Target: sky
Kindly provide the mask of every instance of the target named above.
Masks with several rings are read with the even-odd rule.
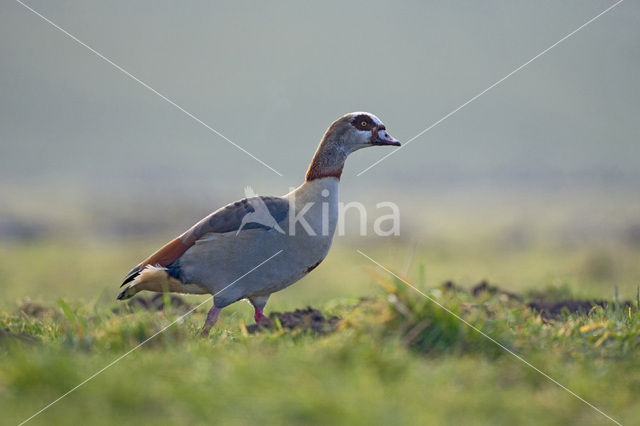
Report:
[[[473,1],[236,2],[25,1],[31,7],[282,174],[278,175],[13,0],[0,3],[0,196],[9,201],[14,194],[64,198],[70,192],[97,193],[105,199],[141,195],[166,198],[200,194],[241,194],[245,185],[253,185],[258,193],[283,193],[302,182],[308,164],[326,127],[344,113],[363,110],[377,114],[394,137],[405,142],[610,6],[613,1]],[[632,185],[640,178],[640,4],[627,0],[361,176],[356,175],[392,149],[380,147],[359,151],[348,160],[343,180],[352,191],[376,192],[390,186],[411,192],[423,187],[471,186],[481,180],[498,187],[520,185]]]

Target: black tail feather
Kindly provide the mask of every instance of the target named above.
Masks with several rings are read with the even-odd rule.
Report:
[[[124,286],[135,279],[140,273],[142,271],[137,267],[136,267],[129,272],[125,278],[124,282],[122,283],[120,287],[122,287]]]

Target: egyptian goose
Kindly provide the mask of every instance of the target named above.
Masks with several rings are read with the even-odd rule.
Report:
[[[204,325],[203,334],[207,335],[217,320],[221,308],[242,299],[248,299],[254,308],[254,318],[257,323],[264,319],[263,310],[270,295],[298,281],[320,264],[330,249],[338,217],[338,187],[345,160],[349,154],[362,148],[381,145],[400,146],[399,142],[388,134],[384,125],[375,115],[364,112],[354,112],[343,116],[332,123],[325,133],[309,166],[304,183],[296,189],[282,197],[264,196],[251,196],[218,209],[136,266],[128,273],[122,285],[127,287],[118,295],[118,300],[127,299],[143,290],[214,295],[214,302]]]

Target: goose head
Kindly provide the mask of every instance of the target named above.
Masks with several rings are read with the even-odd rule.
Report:
[[[363,148],[374,146],[400,146],[400,142],[391,136],[387,131],[385,126],[379,118],[372,114],[367,112],[354,112],[345,115],[336,120],[329,128],[325,134],[324,141],[330,143],[348,155],[350,153]]]
[[[363,148],[375,146],[401,146],[400,142],[391,136],[387,131],[385,126],[377,116],[367,112],[353,112],[342,116],[332,123],[325,133],[308,170],[306,180],[311,180],[323,177],[332,176],[339,179],[347,156],[353,152]]]

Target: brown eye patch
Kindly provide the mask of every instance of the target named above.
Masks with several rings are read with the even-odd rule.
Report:
[[[362,131],[371,130],[375,127],[375,124],[372,119],[368,115],[362,114],[353,118],[351,124],[359,130],[364,130]]]

